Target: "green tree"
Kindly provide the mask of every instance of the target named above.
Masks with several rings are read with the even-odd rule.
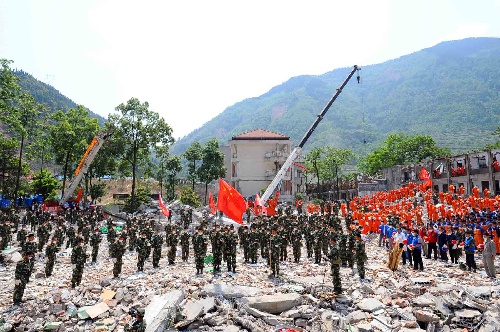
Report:
[[[195,208],[200,206],[199,198],[195,191],[190,187],[188,186],[183,186],[181,189],[181,195],[180,199],[182,204],[188,205]]]
[[[165,165],[166,169],[167,191],[167,200],[171,200],[175,198],[175,185],[177,184],[178,180],[177,176],[182,169],[181,158],[177,155],[170,155],[167,160]]]
[[[0,114],[6,114],[10,113],[15,104],[16,99],[21,89],[18,83],[18,78],[14,74],[10,68],[12,61],[5,59],[0,59]]]
[[[52,115],[53,125],[49,127],[50,141],[53,154],[54,154],[56,163],[63,166],[63,172],[62,195],[64,196],[65,185],[67,176],[73,164],[77,163],[83,155],[92,139],[97,134],[99,127],[97,119],[89,117],[88,111],[82,106],[79,106],[75,109],[71,109],[66,112],[58,111]]]
[[[204,204],[207,204],[208,186],[210,182],[219,178],[223,178],[226,173],[226,169],[224,165],[224,154],[220,151],[219,146],[217,139],[213,138],[207,142],[203,148],[203,154],[202,163],[197,171],[198,177],[205,185],[205,195]]]
[[[339,179],[342,170],[342,166],[348,162],[355,157],[354,153],[350,149],[346,149],[331,147],[326,147],[324,150],[324,156],[321,161],[323,172],[322,176],[326,180],[332,181],[335,179],[336,183],[337,193],[337,198],[341,197],[340,196],[339,189]]]
[[[14,195],[13,189],[15,186],[16,177],[12,175],[16,174],[17,169],[18,165],[18,160],[17,153],[19,146],[19,142],[14,138],[9,138],[2,134],[0,137],[0,166],[1,188],[3,194]]]
[[[196,182],[198,178],[198,167],[199,167],[198,163],[202,160],[203,156],[203,148],[199,142],[195,141],[183,154],[184,159],[188,162],[188,166],[187,170],[188,176],[188,180],[191,181],[193,191]]]
[[[109,114],[109,120],[114,130],[115,139],[119,139],[122,149],[122,157],[129,165],[132,171],[131,208],[137,207],[135,200],[136,192],[136,181],[138,166],[140,162],[148,159],[150,150],[156,149],[157,145],[168,146],[174,142],[172,135],[172,129],[158,113],[149,110],[149,106],[148,102],[142,103],[136,98],[131,98],[125,105],[123,103],[116,107],[117,114]]]
[[[151,201],[151,192],[148,188],[144,187],[138,187],[136,192],[136,196],[133,201],[131,196],[126,200],[124,206],[124,210],[131,213],[137,211],[137,210],[141,205],[145,204],[149,204]]]
[[[92,202],[95,203],[96,200],[106,195],[106,183],[101,181],[97,181],[99,182],[90,185],[90,190],[89,190]]]
[[[374,174],[385,168],[397,165],[403,165],[409,163],[417,163],[426,159],[449,155],[451,151],[446,148],[438,147],[432,137],[427,135],[417,135],[411,136],[399,133],[395,134],[390,134],[382,146],[378,147],[375,151],[366,155],[357,166],[365,172],[369,174]]]
[[[320,190],[320,181],[322,173],[321,174],[322,169],[322,165],[321,161],[324,150],[324,148],[318,148],[320,147],[316,148],[315,148],[305,155],[304,158],[306,166],[308,169],[312,170],[312,173],[315,174],[317,181],[317,192],[319,196]]]
[[[42,169],[35,174],[31,183],[31,188],[34,193],[41,194],[43,198],[47,200],[51,200],[55,198],[56,194],[56,190],[60,184],[47,169]]]
[[[49,130],[50,124],[43,120],[38,123],[39,124],[32,140],[28,145],[26,149],[26,156],[28,160],[34,162],[38,162],[40,166],[40,171],[44,168],[44,164],[48,162],[52,159],[52,152],[50,146],[50,139]]]
[[[496,149],[500,148],[500,126],[498,127],[497,127],[495,131],[492,132],[492,135],[495,136],[496,136],[497,140],[495,143],[491,144],[488,144],[484,147],[487,149]]]

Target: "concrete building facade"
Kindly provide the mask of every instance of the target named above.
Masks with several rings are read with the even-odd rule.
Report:
[[[288,136],[261,129],[257,129],[232,137],[227,146],[221,149],[225,156],[225,164],[227,171],[225,180],[241,193],[245,197],[253,196],[269,185],[291,152],[292,146],[292,142]],[[292,200],[298,186],[294,182],[293,166],[286,174],[281,183],[281,196],[280,201],[287,201]]]

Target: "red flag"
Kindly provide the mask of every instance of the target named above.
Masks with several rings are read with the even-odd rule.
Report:
[[[243,214],[246,210],[246,201],[239,192],[222,179],[220,177],[219,182],[219,191],[218,196],[217,209],[223,212],[227,216],[231,219],[243,225],[242,218]]]
[[[214,201],[213,195],[211,191],[209,194],[209,206],[211,210],[211,214],[216,214],[216,207]]]
[[[165,206],[161,196],[161,194],[159,194],[159,205],[160,209],[162,212],[164,216],[169,217],[170,213],[169,209]]]
[[[423,166],[419,175],[420,180],[425,180],[424,187],[432,187],[432,181],[430,177],[430,174]]]
[[[78,203],[79,203],[82,197],[83,193],[83,191],[81,187],[78,191],[77,196],[75,201]]]
[[[279,203],[280,190],[278,190],[277,192],[276,190],[275,197],[275,202],[278,203]]]

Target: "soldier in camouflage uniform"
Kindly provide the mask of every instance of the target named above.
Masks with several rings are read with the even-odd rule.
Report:
[[[341,262],[340,251],[337,245],[334,236],[330,240],[330,250],[328,255],[331,265],[331,272],[333,280],[334,292],[337,294],[341,294],[342,290],[340,274],[340,268]]]
[[[123,263],[123,256],[126,250],[126,243],[124,240],[124,236],[125,235],[121,234],[118,239],[111,246],[111,251],[112,255],[111,256],[114,262],[113,271],[114,278],[118,278],[121,272],[122,267]]]
[[[71,258],[71,262],[73,265],[73,272],[71,281],[72,285],[71,287],[74,288],[78,285],[80,285],[83,273],[84,265],[86,261],[86,256],[84,244],[84,239],[78,239],[77,246],[73,248]]]
[[[179,240],[178,232],[176,227],[172,229],[172,230],[168,236],[167,243],[169,247],[169,250],[167,254],[168,261],[169,265],[174,265],[175,263],[175,259],[177,251],[177,247]]]
[[[279,227],[278,234],[281,238],[280,258],[280,261],[286,261],[288,257],[287,258],[288,238],[288,232],[285,228],[283,224]]]
[[[260,245],[259,236],[258,232],[257,231],[253,226],[250,230],[248,237],[249,249],[249,259],[252,264],[257,264],[259,245]]]
[[[364,265],[367,259],[367,256],[365,250],[365,245],[363,241],[362,240],[361,235],[360,233],[356,233],[355,253],[356,261],[357,268],[360,279],[364,279],[365,277],[365,270]]]
[[[235,267],[236,269],[236,255],[238,242],[238,238],[236,233],[234,231],[234,227],[235,226],[231,225],[225,237],[225,242],[224,247],[227,265],[228,272],[236,272]]]
[[[64,241],[65,232],[62,226],[60,224],[56,229],[54,233],[54,235],[57,239],[57,247],[59,248],[63,245]]]
[[[151,242],[153,250],[152,258],[153,268],[158,268],[159,266],[159,260],[160,262],[162,248],[164,241],[163,235],[161,234],[161,230],[162,229],[158,228],[156,233],[152,238]]]
[[[243,226],[238,229],[239,234],[240,246],[243,247],[244,258],[244,262],[247,263],[249,262],[249,235],[248,228],[247,226]]]
[[[214,274],[217,273],[221,272],[221,268],[220,266],[222,262],[222,258],[224,250],[224,234],[219,230],[219,226],[215,225],[214,229],[211,235],[211,240],[213,260],[213,270]]]
[[[198,229],[198,233],[193,235],[192,239],[193,243],[195,258],[195,263],[197,271],[196,275],[203,274],[204,262],[207,251],[208,242],[208,238],[204,235],[203,230],[200,226]]]
[[[314,240],[313,244],[314,254],[315,264],[320,264],[321,262],[321,256],[323,240],[323,236],[321,231],[318,225],[316,225],[314,231],[312,235]]]
[[[347,228],[347,259],[348,267],[352,269],[354,266],[354,251],[356,239],[355,236],[355,232],[354,232],[349,228]]]
[[[14,290],[13,301],[14,305],[17,305],[21,303],[25,288],[29,280],[30,275],[32,270],[31,266],[31,262],[33,259],[33,253],[23,253],[23,259],[17,263],[15,273],[15,286]]]
[[[347,245],[348,235],[346,234],[341,233],[339,236],[338,247],[339,253],[342,263],[342,267],[347,267],[348,262],[349,258],[348,256]]]
[[[187,228],[184,228],[181,233],[180,236],[180,240],[182,255],[182,260],[183,262],[187,262],[188,261],[189,253],[189,245],[190,235]]]
[[[300,258],[301,254],[302,240],[302,233],[298,227],[296,226],[292,231],[291,237],[291,241],[293,249],[294,263],[299,263]]]
[[[23,248],[26,241],[27,233],[26,225],[23,224],[21,230],[20,229],[17,233],[17,237],[16,238],[19,243],[20,247]]]
[[[67,240],[66,248],[68,248],[73,245],[76,234],[75,228],[71,226],[69,226],[66,232]]]
[[[141,237],[137,240],[136,247],[137,245],[136,249],[138,254],[138,260],[137,265],[138,271],[143,271],[144,267],[144,264],[146,260],[149,256],[151,248],[151,244],[147,238],[147,233],[144,229],[141,233]]]
[[[100,230],[96,228],[93,234],[91,235],[90,240],[90,244],[92,248],[92,253],[91,255],[92,259],[92,263],[96,263],[99,249],[99,245],[102,240],[101,232]]]
[[[270,260],[269,264],[270,262],[271,272],[273,277],[277,277],[279,274],[279,265],[281,242],[281,238],[277,233],[277,229],[273,227],[269,240],[270,256],[269,254]]]
[[[46,260],[45,273],[46,277],[47,277],[51,276],[55,262],[56,256],[57,250],[58,252],[57,242],[57,238],[53,237],[51,242],[47,245],[45,250]]]
[[[144,322],[145,309],[141,308],[136,310],[135,315],[131,321],[124,327],[124,331],[127,332],[145,332],[147,326],[145,320]]]
[[[40,251],[41,252],[45,244],[46,243],[50,233],[47,225],[47,222],[45,222],[38,228],[37,233],[38,241],[38,251]]]
[[[304,227],[304,235],[306,243],[307,258],[312,258],[313,254],[314,238],[313,233],[314,235],[314,227],[309,223],[311,222],[307,222]]]
[[[130,251],[134,251],[135,249],[136,244],[137,240],[137,230],[135,226],[135,225],[132,224],[128,229],[127,232],[129,244],[128,250]]]

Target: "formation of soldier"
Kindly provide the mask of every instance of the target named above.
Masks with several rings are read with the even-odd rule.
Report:
[[[28,211],[22,219],[15,213],[4,214],[1,226],[2,242],[7,247],[12,241],[12,234],[16,234],[23,256],[16,273],[16,285],[14,302],[19,303],[34,266],[35,257],[42,255],[45,259],[45,276],[50,277],[57,262],[58,253],[66,248],[71,248],[71,261],[72,267],[71,288],[80,285],[86,265],[96,264],[101,243],[105,237],[109,248],[108,254],[113,263],[113,276],[118,279],[122,273],[123,257],[128,252],[137,252],[137,271],[142,272],[151,255],[153,268],[161,268],[162,248],[167,245],[166,259],[169,265],[176,264],[178,246],[180,246],[182,262],[188,262],[190,249],[192,248],[197,275],[203,274],[206,264],[212,262],[214,275],[221,273],[223,262],[227,272],[237,273],[236,259],[238,248],[242,249],[245,263],[252,264],[262,262],[269,267],[270,273],[273,277],[279,277],[280,262],[291,260],[300,264],[303,245],[307,251],[307,257],[319,264],[326,259],[331,263],[334,282],[339,283],[338,269],[342,266],[352,268],[356,261],[360,277],[364,278],[364,246],[357,242],[358,229],[342,227],[336,205],[327,205],[332,207],[331,211],[306,215],[301,213],[294,215],[290,207],[280,210],[281,215],[270,217],[258,216],[253,219],[251,227],[243,226],[236,231],[233,225],[208,224],[205,220],[191,233],[188,228],[192,226],[190,209],[185,210],[178,221],[167,221],[163,225],[145,216],[135,216],[128,218],[123,228],[115,226],[110,219],[105,219],[101,211],[82,211],[74,209],[63,210],[57,215],[51,215],[40,210]],[[336,284],[336,291],[341,292],[341,286]],[[211,253],[213,260],[207,259]],[[91,253],[87,255],[87,246]]]

